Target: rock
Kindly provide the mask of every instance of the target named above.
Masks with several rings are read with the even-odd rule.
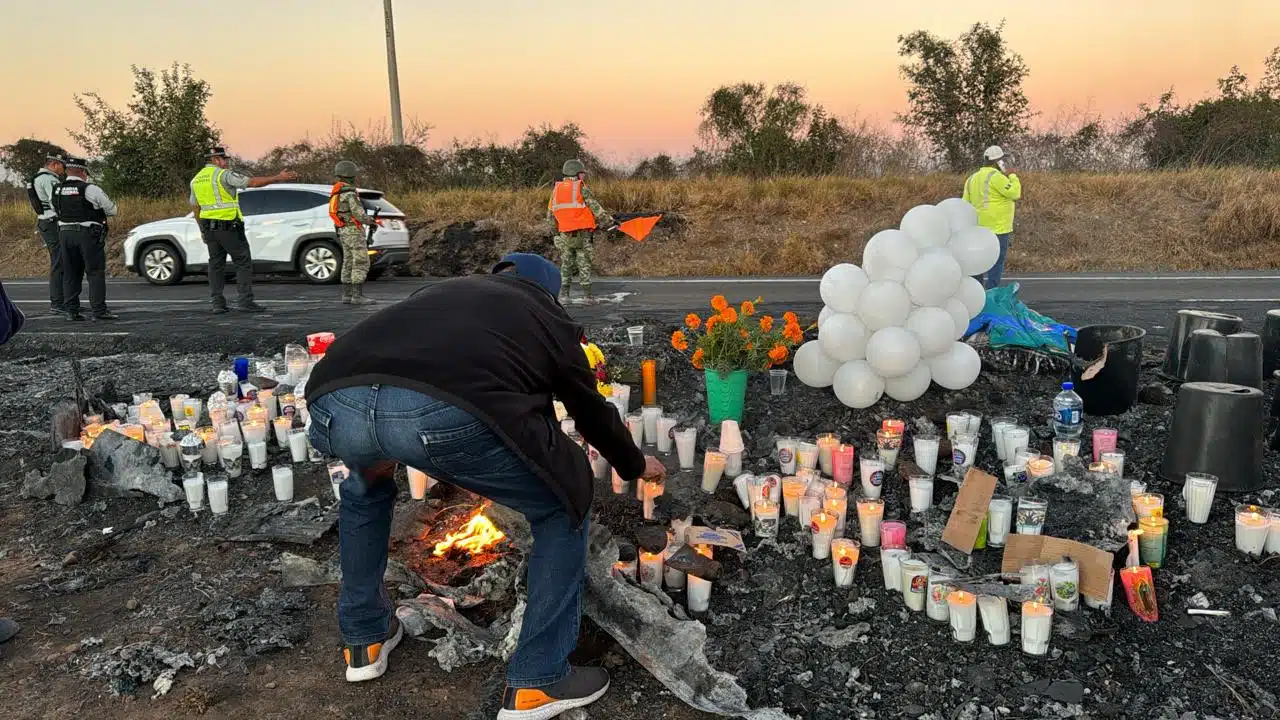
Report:
[[[1050,684],[1044,694],[1053,699],[1065,703],[1078,704],[1082,702],[1084,698],[1084,688],[1081,682],[1075,679],[1067,679],[1054,681]]]
[[[825,628],[817,633],[813,638],[821,644],[834,649],[838,649],[846,647],[870,632],[871,627],[869,623],[861,622],[842,629],[830,628]]]
[[[61,563],[63,567],[74,565],[79,562],[79,558],[75,551],[70,551],[63,559]]]
[[[277,683],[273,681],[274,682],[268,682],[263,686],[267,689],[276,689],[277,685]]]
[[[1128,480],[1112,475],[1087,472],[1079,457],[1069,456],[1065,459],[1063,471],[1044,478],[1039,478],[1009,492],[1016,497],[1034,496],[1046,499],[1050,504],[1042,534],[1079,541],[1109,552],[1115,552],[1127,546],[1128,529],[1135,520]]]
[[[1172,405],[1176,396],[1171,389],[1158,381],[1145,385],[1138,390],[1138,403],[1162,406]]]
[[[808,687],[812,681],[814,675],[813,671],[809,670],[797,675],[793,678],[796,683],[803,686]]]
[[[140,601],[136,598],[129,598],[125,604],[126,610],[131,611],[136,611],[140,606]]]
[[[856,617],[865,615],[873,610],[876,606],[876,601],[869,597],[862,597],[848,604],[848,612]]]
[[[280,503],[273,501],[254,506],[242,516],[236,518],[227,531],[228,539],[238,542],[279,542],[310,545],[332,529],[337,520],[336,508],[327,511],[322,508],[317,498],[312,497],[295,503]]]
[[[48,474],[42,476],[37,470],[29,473],[23,484],[22,496],[39,499],[53,497],[55,503],[68,506],[77,504],[83,499],[87,484],[85,470],[87,462],[84,454],[76,450],[60,449],[56,455]]]
[[[500,643],[502,639],[483,628],[478,627],[457,612],[450,601],[428,594],[423,594],[412,600],[403,600],[397,608],[396,613],[407,633],[417,638],[431,628],[445,631],[445,636],[435,641],[435,646],[428,654],[435,659],[447,673],[467,665],[482,662],[492,657],[500,657]]]
[[[7,618],[0,617],[0,643],[6,642],[16,636],[20,631],[20,626],[17,622]]]
[[[676,550],[666,561],[666,566],[695,576],[703,579],[714,580],[720,577],[722,569],[719,562],[698,553],[692,548],[686,545]]]
[[[737,503],[732,503],[720,500],[713,500],[703,507],[703,512],[708,523],[715,527],[735,529],[740,530],[747,527],[751,521],[750,514]]]
[[[336,558],[324,563],[283,551],[280,556],[281,581],[284,587],[303,587],[336,584],[341,581],[341,569]],[[389,559],[384,574],[384,582],[394,586],[409,586],[416,591],[424,589],[426,585],[419,575],[409,570],[400,561]]]
[[[653,553],[663,552],[667,545],[667,530],[665,526],[647,524],[639,527],[633,532],[637,547],[646,552]]]
[[[107,430],[100,434],[88,452],[88,470],[89,484],[95,491],[109,496],[130,497],[143,493],[155,496],[166,502],[174,502],[184,499],[185,495],[181,487],[175,484],[170,473],[161,463],[158,449],[136,441],[119,433]]]

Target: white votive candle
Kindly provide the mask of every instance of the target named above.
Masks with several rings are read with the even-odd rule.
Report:
[[[709,602],[711,591],[711,581],[688,574],[686,595],[687,607],[690,612],[706,612],[709,608]],[[694,547],[698,553],[708,558],[712,558],[712,550],[710,546],[701,545]]]
[[[267,448],[265,442],[251,442],[247,448],[252,469],[257,470],[265,469],[267,465]]]
[[[207,484],[207,490],[210,509],[213,514],[225,514],[228,510],[228,482],[224,479],[211,480]]]
[[[673,432],[677,422],[675,418],[663,416],[657,420],[657,437],[656,448],[658,452],[665,454],[670,454],[673,449]]]
[[[205,480],[202,472],[194,471],[184,476],[183,481],[183,486],[190,511],[195,512],[201,510],[204,504],[205,490]]]
[[[936,437],[913,437],[913,449],[915,462],[922,472],[932,476],[936,473],[940,439]]]
[[[1010,639],[1010,626],[1007,600],[1003,597],[986,595],[981,595],[977,600],[983,626],[987,633],[990,644],[996,646],[1008,645]]]
[[[835,530],[836,518],[832,515],[821,510],[812,514],[810,518],[810,528],[812,535],[812,556],[816,559],[828,559],[831,549],[831,545]]]
[[[1262,554],[1266,545],[1270,529],[1270,520],[1265,513],[1264,509],[1255,505],[1246,505],[1238,508],[1236,513],[1235,532],[1236,546],[1238,550],[1247,554],[1257,556]]]
[[[954,590],[947,595],[949,621],[952,629],[954,639],[959,642],[972,642],[976,636],[977,614],[977,608],[976,597],[971,593],[961,590]]]
[[[880,553],[884,586],[888,590],[901,592],[902,571],[901,562],[909,556],[909,551],[901,548],[881,548]]]
[[[288,445],[292,461],[296,463],[306,461],[308,456],[307,449],[308,441],[305,428],[294,428],[289,431],[288,440]]]
[[[1049,648],[1054,610],[1052,605],[1034,601],[1025,601],[1022,605],[1022,625],[1021,630],[1023,651],[1029,655],[1040,656],[1047,654]]]
[[[272,477],[275,496],[277,501],[283,502],[292,501],[294,494],[294,479],[292,467],[284,465],[277,465],[272,468]]]
[[[851,587],[853,583],[860,552],[859,543],[855,540],[844,538],[832,539],[830,547],[835,587],[846,588]]]
[[[664,566],[663,553],[653,553],[641,551],[639,556],[638,571],[641,584],[654,588],[660,588],[663,578],[663,570]]]

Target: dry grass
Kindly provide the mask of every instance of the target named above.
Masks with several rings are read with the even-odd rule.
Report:
[[[602,243],[597,252],[598,267],[604,274],[645,276],[686,275],[817,274],[838,261],[858,261],[865,240],[878,230],[893,226],[908,208],[958,194],[963,177],[939,174],[914,177],[856,178],[782,178],[756,181],[740,178],[602,183],[594,188],[603,205],[618,212],[665,210],[683,220],[674,231],[659,231],[645,244],[622,240]],[[1280,268],[1280,172],[1239,169],[1203,169],[1190,171],[1107,175],[1034,173],[1023,176],[1025,197],[1020,204],[1009,269],[1016,272],[1225,270]],[[503,231],[505,245],[542,234],[546,189],[514,191],[462,190],[414,193],[393,198],[410,217],[428,229],[459,221],[490,219]],[[22,204],[0,205],[0,264],[6,277],[39,275],[44,266],[43,252],[32,231],[31,211]],[[138,202],[124,197],[113,234],[116,244],[135,223],[186,212],[182,199]]]

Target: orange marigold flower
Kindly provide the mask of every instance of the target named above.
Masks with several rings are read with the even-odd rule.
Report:
[[[773,329],[774,320],[772,316],[768,315],[765,315],[760,318],[759,323],[761,330],[765,332],[769,332]]]
[[[773,347],[768,354],[768,356],[773,363],[779,364],[785,361],[789,354],[788,349],[783,345],[780,344]]]
[[[685,325],[691,330],[697,330],[701,325],[701,319],[696,313],[689,313],[685,319]]]
[[[789,325],[784,329],[783,334],[784,338],[794,343],[799,343],[803,338],[803,330],[797,325]]]
[[[722,321],[721,317],[717,315],[709,317],[706,321],[706,332],[709,333],[713,330],[714,327]]]
[[[741,311],[744,316],[751,316],[756,313],[755,304],[749,300],[745,301],[741,304]]]
[[[733,307],[726,307],[720,312],[720,316],[726,323],[735,323],[738,319],[738,313]]]
[[[718,312],[721,312],[728,307],[728,303],[723,295],[716,295],[711,300],[711,307]]]
[[[680,351],[685,351],[688,347],[688,342],[684,333],[684,332],[677,330],[672,334],[671,343],[673,348]]]
[[[745,350],[750,351],[754,350],[754,344],[748,341],[745,345]]]
[[[798,318],[794,312],[788,311],[784,313],[783,318],[786,324],[798,324]]]
[[[704,356],[705,354],[703,349],[699,348],[694,353],[691,360],[693,366],[698,370],[704,369]]]
[[[739,336],[744,339],[748,338],[749,334],[747,330],[744,328],[739,330]]]

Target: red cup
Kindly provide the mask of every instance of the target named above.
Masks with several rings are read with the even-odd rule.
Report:
[[[306,337],[308,350],[311,355],[323,355],[327,352],[327,348],[335,341],[335,335],[331,332],[321,332],[311,334]]]

